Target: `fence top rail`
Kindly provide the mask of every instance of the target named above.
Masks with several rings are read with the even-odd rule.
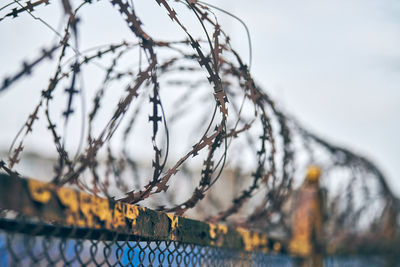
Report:
[[[97,197],[83,192],[79,192],[69,188],[55,186],[54,184],[42,182],[32,179],[14,177],[4,174],[0,174],[0,210],[11,210],[26,216],[38,219],[42,223],[40,227],[36,227],[36,231],[31,231],[38,223],[34,221],[25,221],[23,229],[18,228],[18,221],[1,218],[0,227],[7,230],[17,229],[22,232],[40,235],[53,235],[73,237],[80,237],[96,239],[101,237],[103,239],[157,241],[166,240],[205,246],[210,246],[254,252],[262,252],[285,253],[286,245],[276,239],[271,238],[264,233],[259,233],[240,227],[235,228],[220,224],[215,224],[198,221],[118,201]]]
[[[176,241],[182,243],[231,249],[249,252],[292,254],[289,245],[291,240],[280,240],[266,234],[239,227],[233,227],[220,224],[215,224],[199,221],[154,210],[136,205],[99,197],[65,187],[61,187],[29,178],[22,178],[6,174],[0,174],[0,229],[34,235],[44,235],[61,237],[121,241]],[[400,251],[400,245],[398,241],[377,243],[373,238],[354,237],[355,241],[344,244],[336,244],[335,248],[328,245],[320,244],[319,253],[327,255],[335,255],[388,254],[397,255]],[[8,218],[3,211],[13,211],[19,215],[15,218]]]

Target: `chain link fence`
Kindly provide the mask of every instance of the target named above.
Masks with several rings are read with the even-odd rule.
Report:
[[[172,241],[135,241],[125,240],[119,240],[118,235],[114,235],[114,240],[94,239],[58,237],[48,235],[42,236],[36,236],[12,232],[0,231],[0,266],[7,266],[263,266],[267,263],[273,266],[292,266],[295,262],[290,258],[283,255],[255,253],[205,246],[200,246]]]
[[[294,254],[289,245],[300,236],[294,232],[292,237],[278,239],[240,227],[232,227],[193,220],[128,204],[100,198],[66,188],[40,182],[30,179],[24,179],[0,174],[0,266],[399,266],[400,259],[398,255],[396,243],[388,243],[384,248],[375,243],[351,245],[349,250],[329,252],[329,249],[317,246],[313,253],[305,255]],[[304,241],[298,240],[303,247],[309,245]]]
[[[172,241],[131,241],[126,235],[122,241],[117,234],[113,240],[105,240],[101,237],[94,239],[59,237],[48,235],[39,236],[3,230],[0,234],[0,266],[7,266],[301,266],[300,261],[283,254],[263,253],[251,253],[229,249],[217,248],[209,246],[200,246]],[[323,266],[400,266],[392,259],[376,256],[356,256],[332,256],[324,258]],[[36,229],[31,229],[33,234]]]

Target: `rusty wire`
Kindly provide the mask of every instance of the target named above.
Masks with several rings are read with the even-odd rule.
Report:
[[[357,232],[380,231],[377,227],[387,212],[397,214],[398,203],[378,168],[369,160],[350,151],[331,144],[307,131],[294,119],[283,112],[252,78],[249,68],[230,44],[229,37],[218,22],[214,6],[195,0],[176,1],[156,0],[158,4],[186,36],[185,40],[161,41],[147,33],[142,26],[141,18],[130,1],[116,0],[109,1],[129,28],[137,42],[120,41],[85,51],[79,50],[80,8],[97,4],[91,0],[82,1],[75,9],[69,0],[62,1],[65,19],[63,32],[58,32],[42,18],[34,16],[32,12],[53,3],[43,0],[25,2],[11,1],[0,8],[5,14],[0,20],[15,19],[27,13],[55,31],[59,41],[46,46],[33,60],[23,63],[19,71],[3,80],[0,86],[0,93],[12,89],[14,84],[23,80],[46,60],[57,64],[37,104],[11,144],[8,162],[2,159],[0,167],[6,172],[15,174],[25,146],[24,141],[40,118],[44,118],[58,155],[52,182],[59,185],[70,184],[97,195],[105,196],[129,203],[153,203],[158,209],[182,215],[194,208],[201,218],[214,222],[228,221],[233,224],[243,225],[272,232],[282,228],[287,232],[287,216],[284,206],[294,189],[296,180],[301,178],[308,163],[319,164],[325,173],[322,182],[327,191],[327,235],[332,237],[344,232],[346,236]],[[84,69],[91,64],[100,67],[104,73],[101,86],[92,97],[92,103],[82,122],[88,129],[81,137],[77,151],[72,151],[66,148],[66,130],[75,112],[74,107],[84,89],[80,80],[85,74]],[[150,172],[141,166],[140,157],[131,146],[131,140],[137,142],[144,112],[149,113],[148,122],[151,126],[151,144],[153,156]],[[243,177],[233,185],[235,193],[229,202],[218,199],[216,190],[230,170]],[[199,39],[181,22],[174,5],[185,5],[204,31]],[[120,99],[110,117],[100,116],[112,84],[119,87]],[[176,125],[186,121],[198,139],[188,144],[172,143],[172,135],[182,135]],[[66,101],[62,121],[54,118],[53,98],[62,90]],[[121,70],[120,60],[133,51],[138,53],[138,65]],[[184,93],[172,99],[172,112],[167,114],[166,104],[171,105],[163,96],[171,87],[178,88]],[[331,190],[332,184],[339,172],[344,183],[340,190]],[[202,157],[203,164],[200,173],[195,173],[190,162]],[[171,158],[170,149],[177,145],[186,147],[184,152]],[[186,117],[188,113],[197,115],[198,125]],[[192,187],[178,186],[183,179],[189,180]],[[111,142],[118,138],[122,144],[120,149]],[[111,57],[111,65],[102,60],[107,56]],[[219,209],[207,211],[207,205],[214,207]],[[169,58],[160,57],[166,51]],[[300,155],[307,160],[299,160]]]

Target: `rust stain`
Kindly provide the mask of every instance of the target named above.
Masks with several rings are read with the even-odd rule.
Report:
[[[54,185],[27,179],[24,182],[29,189],[32,201],[27,203],[26,207],[32,209],[31,213],[35,213],[39,207],[44,212],[43,219],[49,218],[48,216],[54,216],[55,210],[57,221],[66,225],[78,227],[87,227],[95,229],[104,229],[104,231],[114,231],[116,230],[127,233],[132,233],[138,236],[159,238],[175,241],[180,240],[189,240],[195,244],[198,242],[203,245],[205,241],[208,246],[212,246],[243,249],[248,252],[257,250],[267,252],[269,243],[266,235],[253,232],[243,228],[233,229],[229,229],[226,225],[209,223],[193,224],[192,220],[187,220],[182,217],[155,211],[134,205],[121,202],[115,202],[111,200],[97,197],[84,192],[80,192],[67,188],[58,187]],[[180,232],[180,227],[186,229],[192,225],[195,227],[203,227],[208,228],[208,238],[187,236],[188,232],[185,230]],[[144,216],[151,220],[140,221],[140,225],[138,220],[139,216]],[[50,205],[46,205],[51,199],[53,195],[59,202],[52,201]],[[42,201],[43,206],[35,205],[34,202]],[[146,228],[147,223],[152,223],[155,227]],[[164,216],[166,214],[168,221]]]
[[[209,227],[209,235],[211,239],[211,245],[215,245],[219,247],[223,246],[225,238],[225,237],[228,233],[228,227],[225,225],[220,224],[216,224],[208,223]]]
[[[99,198],[94,198],[94,200],[92,208],[92,213],[102,221],[106,221],[109,222],[111,218],[112,214],[112,213],[109,206],[109,202],[107,199]]]
[[[130,220],[132,221],[131,224],[132,227],[135,227],[136,225],[136,220],[139,215],[139,208],[137,206],[125,204],[125,217]]]
[[[77,192],[71,189],[65,188],[58,188],[56,192],[58,199],[63,206],[66,207],[65,214],[66,219],[65,219],[67,224],[72,225],[85,226],[85,222],[84,221],[80,219],[79,210],[79,206],[80,208]]]
[[[77,196],[77,192],[71,189],[65,188],[60,188],[57,190],[57,194],[59,201],[60,199],[61,204],[68,208],[71,211],[75,213],[77,213],[79,210],[79,202]]]
[[[80,210],[84,217],[84,221],[85,221],[87,226],[90,227],[92,227],[99,226],[94,224],[94,218],[92,212],[93,207],[95,202],[94,199],[95,197],[91,195],[81,192],[79,192],[79,198]]]
[[[228,227],[225,225],[219,224],[217,225],[218,233],[224,234],[224,235],[228,233]]]
[[[114,206],[112,222],[112,226],[113,228],[117,228],[126,226],[125,215],[124,208],[124,204],[121,202],[116,202]]]

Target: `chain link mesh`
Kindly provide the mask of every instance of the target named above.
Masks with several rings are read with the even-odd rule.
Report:
[[[86,239],[64,238],[49,236],[34,236],[20,233],[0,231],[0,266],[7,266],[296,266],[296,260],[285,255],[253,253],[210,247],[205,247],[171,241],[114,241]],[[324,266],[383,266],[388,263],[388,259],[376,256],[336,256],[324,258]]]
[[[292,266],[294,261],[286,256],[273,254],[253,253],[210,247],[199,246],[172,241],[132,241],[92,239],[45,236],[36,236],[12,232],[0,231],[0,266],[7,266],[128,266],[263,266],[267,263],[273,266]]]

